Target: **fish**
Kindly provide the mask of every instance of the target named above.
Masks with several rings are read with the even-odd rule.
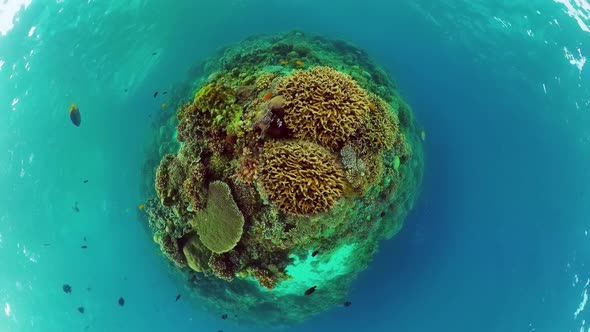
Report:
[[[351,301],[347,301],[343,303],[344,307],[348,307],[351,306],[352,302]]]
[[[158,91],[156,91],[153,96],[155,99],[157,97],[158,93]]]
[[[313,294],[316,290],[317,286],[314,286],[305,291],[304,295],[308,296],[309,295]]]
[[[169,92],[166,91],[161,94],[165,95]]]
[[[62,287],[64,292],[68,294],[71,293],[72,289],[70,285],[68,284],[64,284]]]
[[[139,204],[138,208],[139,210],[143,210],[145,207],[145,205],[143,204]]]
[[[221,318],[223,319],[221,320],[226,320],[228,318],[228,314],[222,314]]]
[[[79,203],[75,202],[74,206],[72,208],[74,212],[78,213],[80,211],[77,205]]]
[[[316,250],[312,252],[311,256],[314,257],[319,253],[319,250]]]
[[[88,183],[89,180],[86,179],[82,182],[84,183]]]
[[[161,107],[162,105],[162,109],[165,109],[166,107],[166,103],[162,103]]]
[[[287,61],[283,60],[279,63],[282,65],[286,65],[287,63]]]
[[[85,312],[85,308],[83,307],[78,307],[78,311],[83,314]]]
[[[124,92],[128,92],[128,89],[124,89]]]
[[[46,246],[51,246],[51,243],[44,243],[43,246],[48,247]]]
[[[297,66],[301,67],[305,64],[300,60],[297,60],[296,63]]]
[[[421,133],[421,140],[424,141],[425,141],[426,137],[426,133],[425,130],[422,130]]]
[[[266,101],[270,99],[273,95],[273,93],[272,92],[268,92],[268,93],[264,95],[263,100],[264,101]]]
[[[118,300],[118,304],[121,306],[124,306],[125,302],[124,298],[122,297],[121,296]]]
[[[87,245],[82,245],[81,248],[83,249],[87,249]]]
[[[73,102],[69,111],[70,117],[70,118],[72,122],[75,126],[79,127],[81,123],[81,116],[78,108]]]
[[[83,237],[83,240],[86,241],[87,241],[86,237]]]
[[[176,302],[181,298],[181,294],[178,294],[175,299],[175,303]]]
[[[157,55],[157,52],[153,52],[152,55]]]

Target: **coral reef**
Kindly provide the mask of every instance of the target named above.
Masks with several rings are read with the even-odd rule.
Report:
[[[144,218],[154,241],[174,272],[183,280],[187,296],[211,309],[235,313],[243,324],[278,326],[298,322],[341,303],[355,277],[368,266],[381,241],[392,237],[401,229],[407,213],[413,208],[422,181],[423,159],[421,132],[412,112],[384,70],[372,62],[367,54],[351,44],[293,31],[288,33],[252,37],[222,51],[191,70],[185,83],[170,92],[166,110],[176,109],[175,114],[158,115],[154,137],[148,144],[146,162],[143,168],[145,209],[138,212]],[[302,295],[313,285],[318,290],[311,296]]]
[[[218,254],[226,252],[232,249],[239,241],[242,235],[244,220],[243,216],[232,197],[230,188],[226,183],[219,181],[214,181],[209,184],[208,197],[206,207],[203,211],[197,211],[194,218],[191,222],[199,235],[201,242],[211,251]]]
[[[265,191],[269,197],[279,208],[283,212],[298,215],[311,215],[325,211],[332,207],[341,196],[344,188],[344,174],[334,157],[323,147],[317,144],[304,141],[294,141],[290,142],[269,142],[265,144],[263,156],[265,163],[261,170],[261,180]]]
[[[361,123],[365,121],[369,108],[369,101],[367,93],[348,75],[329,67],[320,66],[304,71],[297,71],[281,80],[276,90],[286,99],[283,105],[285,125],[293,131],[295,137],[319,143],[336,151],[354,133]]]

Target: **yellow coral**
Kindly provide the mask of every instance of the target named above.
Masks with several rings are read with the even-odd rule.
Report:
[[[320,145],[314,143],[302,141],[286,142],[269,142],[265,144],[263,155],[264,163],[260,176],[264,190],[269,197],[281,211],[295,215],[310,215],[329,210],[342,195],[345,181],[343,171],[332,154]]]
[[[329,67],[316,67],[310,70],[302,71],[296,71],[280,81],[276,89],[285,99],[284,109],[285,113],[284,118],[286,124],[293,132],[296,138],[313,141],[328,147],[334,151],[338,150],[366,118],[370,106],[367,94],[350,76]]]
[[[376,153],[384,150],[388,150],[393,148],[399,133],[399,121],[396,114],[386,102],[376,95],[370,95],[371,106],[368,118],[358,129],[355,136],[358,138],[359,150],[364,154]]]

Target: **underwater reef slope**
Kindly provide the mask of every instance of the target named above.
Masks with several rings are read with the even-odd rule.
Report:
[[[372,62],[365,52],[348,43],[295,32],[255,36],[224,50],[201,65],[183,86],[170,94],[177,107],[176,115],[163,115],[149,148],[144,168],[146,204],[142,214],[158,247],[195,302],[218,313],[225,313],[244,324],[278,326],[293,324],[344,302],[351,283],[368,265],[382,240],[393,237],[400,230],[419,193],[423,169],[422,133],[412,113],[385,72]]]

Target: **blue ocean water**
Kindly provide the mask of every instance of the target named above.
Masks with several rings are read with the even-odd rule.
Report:
[[[0,273],[0,331],[253,331],[204,311],[185,300],[174,301],[182,286],[169,275],[137,213],[145,144],[154,131],[152,123],[166,97],[153,98],[153,92],[171,89],[186,78],[195,63],[213,54],[218,48],[255,34],[298,29],[354,42],[387,68],[426,131],[426,166],[421,197],[399,235],[384,243],[371,266],[360,275],[350,295],[351,307],[331,310],[289,331],[590,331],[589,312],[586,305],[589,283],[590,229],[590,121],[589,76],[585,65],[590,29],[590,5],[586,0],[488,1],[271,1],[223,0],[212,2],[134,0],[129,2],[7,1],[0,5]],[[83,124],[76,129],[68,118],[70,103],[79,105]],[[64,294],[62,284],[72,285],[72,294]],[[121,296],[126,300],[123,308],[116,303]],[[9,13],[24,3],[14,17]]]

